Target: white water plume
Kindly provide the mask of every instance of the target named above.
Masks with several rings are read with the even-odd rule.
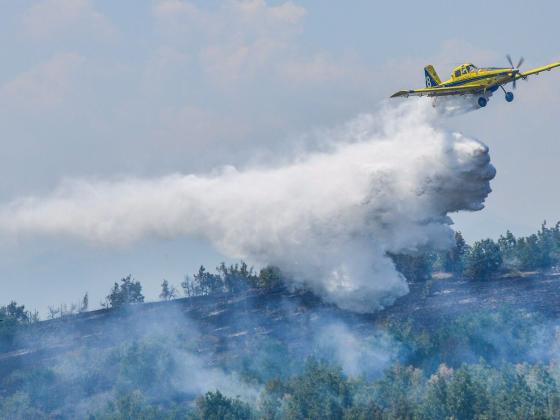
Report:
[[[434,122],[436,114],[428,103],[411,102],[397,108],[360,116],[324,140],[331,145],[328,151],[310,153],[291,163],[273,167],[254,167],[240,170],[230,167],[209,176],[176,174],[154,179],[133,178],[109,181],[74,180],[65,182],[48,196],[19,198],[0,207],[0,231],[4,234],[30,234],[67,235],[105,244],[129,244],[147,236],[170,238],[185,235],[207,239],[228,257],[244,259],[254,264],[274,264],[327,300],[347,309],[368,313],[388,304],[408,290],[406,282],[385,253],[412,252],[424,246],[446,247],[451,243],[452,233],[448,213],[464,210],[480,210],[490,190],[489,182],[495,175],[486,146],[476,140],[438,128]]]

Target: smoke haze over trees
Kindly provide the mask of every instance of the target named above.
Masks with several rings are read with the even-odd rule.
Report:
[[[144,418],[247,419],[330,418],[334,419],[391,418],[443,419],[453,416],[460,418],[556,418],[560,413],[560,374],[558,370],[559,320],[513,308],[496,311],[479,311],[458,316],[449,315],[428,324],[413,318],[388,318],[382,323],[356,329],[356,322],[351,322],[321,306],[308,306],[308,317],[288,321],[303,309],[292,307],[289,301],[269,301],[260,309],[245,301],[215,325],[221,330],[234,328],[211,347],[195,322],[180,311],[173,301],[142,311],[137,311],[143,304],[133,303],[106,311],[102,342],[80,337],[79,329],[89,329],[77,316],[43,326],[33,321],[24,307],[14,304],[1,308],[2,321],[13,320],[10,338],[2,334],[3,350],[52,341],[63,345],[42,362],[39,353],[35,363],[12,366],[7,372],[5,353],[0,353],[0,369],[5,369],[0,381],[0,414],[15,419],[59,417],[107,419]],[[262,317],[268,311],[278,311],[284,305],[286,313],[282,316],[281,336],[255,334],[240,346],[235,337],[251,327],[233,319]],[[187,299],[185,308],[200,310],[207,295]],[[243,298],[244,291],[229,294],[232,303]],[[220,313],[202,313],[201,322]],[[308,335],[298,333],[298,329],[306,330]]]

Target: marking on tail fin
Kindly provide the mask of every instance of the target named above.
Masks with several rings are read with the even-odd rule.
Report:
[[[426,87],[428,88],[435,87],[441,84],[441,81],[434,68],[432,65],[429,65],[424,68],[425,74],[425,79]]]

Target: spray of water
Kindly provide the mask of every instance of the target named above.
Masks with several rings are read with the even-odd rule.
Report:
[[[19,198],[0,207],[0,230],[4,235],[23,234],[67,235],[108,245],[132,243],[146,236],[170,238],[185,235],[207,239],[228,257],[244,259],[254,264],[276,264],[298,283],[304,283],[326,300],[353,311],[370,312],[389,304],[408,291],[406,282],[396,270],[387,253],[412,252],[424,246],[443,248],[451,243],[452,233],[448,214],[462,210],[480,210],[490,190],[489,182],[495,175],[486,146],[477,140],[438,128],[434,118],[438,115],[428,103],[411,102],[398,107],[360,116],[324,139],[329,151],[310,152],[289,163],[239,169],[229,167],[207,176],[175,174],[155,179],[132,178],[108,181],[68,180],[48,196]]]

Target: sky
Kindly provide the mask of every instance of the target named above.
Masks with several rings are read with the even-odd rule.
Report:
[[[226,165],[243,166],[287,158],[310,146],[307,134],[337,126],[386,105],[392,92],[423,85],[423,65],[432,64],[444,79],[457,64],[469,61],[479,66],[506,66],[505,54],[525,58],[524,69],[560,60],[556,29],[560,3],[536,0],[529,9],[522,1],[494,2],[472,1],[457,14],[446,2],[431,1],[428,8],[422,2],[333,2],[315,1],[53,0],[23,1],[0,0],[0,49],[4,57],[0,69],[0,203],[21,197],[45,194],[69,179],[116,180],[132,176],[146,178],[176,173],[206,173]],[[509,229],[518,234],[532,233],[544,220],[553,223],[560,218],[558,116],[560,112],[560,70],[519,82],[515,101],[509,105],[498,92],[485,109],[441,120],[441,124],[488,144],[497,173],[486,208],[480,212],[451,215],[469,241],[497,236]],[[130,273],[143,284],[148,300],[156,298],[162,278],[178,285],[185,274],[194,272],[201,263],[211,268],[224,259],[211,245],[197,238],[147,239],[132,245],[107,247],[64,237],[0,237],[0,305],[14,299],[44,313],[47,307],[77,301],[88,291],[93,307],[106,295],[113,282]]]

